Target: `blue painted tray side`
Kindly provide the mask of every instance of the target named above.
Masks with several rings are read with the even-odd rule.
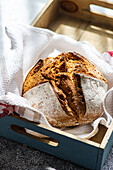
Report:
[[[106,158],[108,155],[111,148],[113,144],[113,131],[110,137],[104,150],[101,148],[99,150],[99,156],[98,160],[97,169],[101,169],[103,166],[105,162]],[[101,161],[101,165],[100,163]]]
[[[15,118],[15,117],[8,116],[1,119],[0,120],[0,136],[4,137],[11,140],[21,143],[34,148],[38,149],[42,151],[53,155],[62,159],[70,161],[86,168],[92,169],[96,169],[97,162],[98,156],[98,152],[99,148],[95,146],[87,144],[82,141],[77,140],[72,138],[52,131],[45,128],[43,128],[23,120]],[[58,142],[58,146],[55,147],[55,146],[48,145],[48,144],[30,137],[16,132],[11,129],[11,125],[17,125],[40,133],[48,136],[57,140]]]

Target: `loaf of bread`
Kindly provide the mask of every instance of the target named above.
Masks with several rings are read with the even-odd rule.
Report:
[[[81,55],[75,52],[69,52],[60,54],[56,57],[49,57],[43,60],[39,60],[35,66],[31,69],[26,78],[24,82],[22,91],[23,97],[27,98],[30,102],[33,107],[41,111],[45,116],[50,124],[55,127],[64,127],[90,123],[99,117],[103,114],[103,109],[102,104],[105,94],[107,90],[107,83],[104,77],[100,71],[91,63]]]

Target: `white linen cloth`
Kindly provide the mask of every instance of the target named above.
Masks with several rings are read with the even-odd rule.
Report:
[[[86,138],[88,139],[93,136],[98,132],[98,123],[102,124],[107,127],[109,126],[112,119],[113,113],[113,67],[108,63],[104,61],[104,57],[89,43],[85,41],[83,42],[79,42],[67,36],[63,35],[57,34],[47,29],[40,28],[36,28],[31,26],[23,25],[17,24],[19,25],[14,25],[6,28],[6,33],[11,41],[11,48],[6,50],[5,54],[0,64],[0,118],[12,112],[12,110],[16,111],[22,116],[29,120],[34,121],[34,116],[36,121],[45,124],[49,126],[50,125],[43,114],[37,110],[31,107],[29,103],[25,98],[21,97],[22,87],[25,77],[28,72],[33,65],[39,60],[50,56],[54,57],[61,53],[61,52],[74,51],[82,55],[98,67],[98,69],[102,72],[106,79],[108,83],[108,90],[111,89],[107,93],[105,99],[103,99],[103,106],[105,111],[102,117],[95,120],[92,124],[77,126],[74,128],[67,128],[61,129],[67,132],[72,133],[82,138]],[[25,116],[22,111],[25,109],[29,110]]]

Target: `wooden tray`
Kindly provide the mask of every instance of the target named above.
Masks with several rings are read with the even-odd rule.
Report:
[[[51,128],[40,124],[36,124],[25,119],[21,118],[17,115],[12,114],[12,115],[0,119],[0,136],[22,143],[48,153],[56,156],[65,160],[67,160],[89,169],[100,169],[103,165],[111,147],[113,143],[113,121],[108,129],[101,125],[99,127],[99,132],[93,137],[89,140],[79,138],[74,135],[67,133],[61,131],[55,128]],[[100,0],[66,0],[50,0],[45,7],[38,16],[34,19],[34,21],[30,24],[36,27],[45,27],[50,29],[58,33],[67,35],[79,41],[86,40],[88,41],[96,47],[98,51],[102,52],[113,49],[113,34],[112,29],[113,21],[112,17],[99,12],[99,11],[92,10],[92,5],[96,5],[100,7],[109,8],[113,9],[113,4],[109,2],[105,2]],[[32,134],[26,132],[26,128],[32,130]],[[37,133],[45,136],[39,138]]]
[[[99,52],[104,52],[109,50],[113,50],[113,31],[112,33],[113,26],[113,11],[108,11],[112,9],[113,9],[113,3],[108,0],[97,0],[50,0],[44,9],[34,20],[31,25],[38,27],[45,27],[50,29],[58,33],[67,35],[79,41],[83,41],[85,40],[89,41],[92,45],[94,45]],[[104,12],[103,11],[111,13],[112,15],[104,14]],[[99,8],[98,10],[95,8]],[[96,6],[91,6],[94,5]]]

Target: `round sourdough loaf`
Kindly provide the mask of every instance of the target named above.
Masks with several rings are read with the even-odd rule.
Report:
[[[107,90],[107,83],[104,77],[101,73],[95,66],[82,56],[75,52],[66,52],[68,53],[63,53],[54,58],[50,57],[38,61],[36,65],[31,69],[26,78],[23,85],[23,89],[22,93],[25,98],[29,100],[31,105],[35,108],[39,110],[44,114],[51,126],[58,127],[64,127],[77,125],[90,123],[99,117],[103,114],[103,108],[102,103]]]

